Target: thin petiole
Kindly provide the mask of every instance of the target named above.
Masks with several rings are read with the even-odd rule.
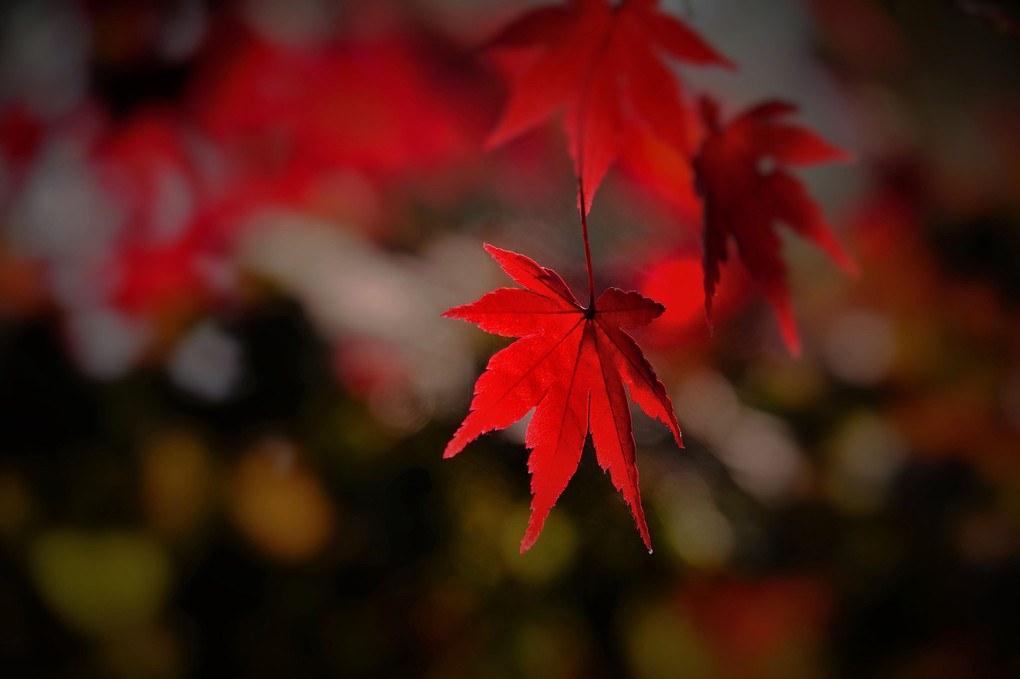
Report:
[[[589,287],[590,300],[587,308],[590,313],[594,313],[595,291],[592,262],[591,257],[588,231],[586,215],[586,207],[583,183],[583,179],[579,177],[579,205],[581,218],[582,232],[585,250],[586,264]]]

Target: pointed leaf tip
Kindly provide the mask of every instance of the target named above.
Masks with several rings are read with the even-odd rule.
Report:
[[[502,112],[483,145],[489,151],[542,124],[566,108],[565,124],[577,175],[583,179],[585,196],[579,207],[584,216],[590,212],[593,198],[603,179],[622,152],[625,136],[635,124],[650,127],[656,134],[686,152],[691,150],[686,123],[691,116],[674,69],[670,65],[671,59],[702,67],[717,66],[736,70],[736,65],[717,51],[691,27],[660,9],[657,2],[646,0],[620,2],[604,0],[574,0],[562,6],[533,10],[507,26],[493,42],[535,49],[534,61],[512,77],[511,90]]]
[[[799,356],[801,346],[790,302],[786,264],[782,256],[782,243],[775,230],[781,223],[822,249],[846,272],[854,272],[856,265],[834,235],[822,211],[801,181],[790,172],[788,168],[853,159],[853,154],[830,143],[810,129],[785,122],[781,118],[797,111],[796,106],[782,101],[765,101],[736,116],[728,125],[710,128],[696,164],[697,180],[702,189],[704,217],[704,277],[706,296],[706,318],[711,332],[712,296],[719,280],[720,265],[726,258],[728,240],[735,239],[738,253],[756,286],[768,302],[780,326],[784,342],[791,355]],[[768,171],[762,171],[760,163],[764,157],[775,163]]]
[[[452,457],[483,433],[506,428],[534,410],[525,441],[531,452],[527,466],[532,474],[532,514],[521,545],[522,554],[534,544],[542,530],[546,517],[575,473],[587,434],[590,430],[600,466],[609,471],[614,486],[623,494],[646,548],[652,549],[641,503],[628,393],[643,411],[666,424],[682,447],[678,424],[666,391],[636,343],[622,328],[645,325],[665,307],[636,293],[609,288],[596,302],[597,312],[589,318],[554,270],[544,268],[527,257],[484,244],[510,276],[527,289],[504,288],[485,294],[480,300],[453,312],[489,331],[521,338],[493,356],[477,382],[469,413],[449,443],[443,456]]]

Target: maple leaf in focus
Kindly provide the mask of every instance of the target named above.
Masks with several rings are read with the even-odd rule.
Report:
[[[481,434],[510,426],[535,408],[527,430],[526,445],[532,449],[528,464],[532,477],[532,513],[521,546],[522,553],[531,547],[540,533],[549,512],[575,472],[587,433],[590,429],[598,460],[628,504],[647,549],[652,549],[640,498],[631,416],[624,384],[643,412],[667,425],[682,448],[679,426],[666,390],[634,341],[623,329],[644,326],[663,313],[665,307],[637,293],[608,288],[587,310],[581,306],[558,274],[521,255],[484,245],[509,276],[526,289],[504,288],[488,293],[474,303],[453,308],[443,315],[472,322],[487,332],[520,339],[493,356],[477,382],[470,412],[445,449],[444,457],[451,458]]]
[[[733,64],[707,44],[699,35],[679,20],[657,10],[658,0],[628,0],[613,8],[604,0],[574,0],[566,6],[544,7],[530,12],[512,24],[490,42],[492,47],[535,48],[542,51],[532,64],[515,78],[512,94],[502,116],[486,143],[493,148],[536,126],[566,106],[567,112],[565,122],[576,172],[582,178],[583,210],[588,213],[596,189],[623,147],[628,127],[633,121],[644,125],[666,142],[688,153],[692,148],[695,128],[674,73],[664,60],[664,53],[679,61],[701,65],[717,65],[733,68]]]
[[[786,267],[780,255],[781,244],[774,223],[781,222],[821,248],[848,274],[856,274],[856,265],[835,237],[818,206],[810,196],[802,182],[784,169],[784,165],[803,166],[852,159],[848,152],[830,144],[812,131],[782,122],[780,118],[798,111],[794,105],[771,100],[749,109],[724,127],[719,124],[717,105],[709,99],[702,99],[702,113],[707,129],[707,136],[695,164],[697,183],[704,205],[704,257],[703,262],[706,316],[711,323],[712,302],[719,280],[720,264],[726,260],[729,238],[733,238],[750,276],[777,316],[785,343],[793,355],[799,354],[800,345],[786,280]]]

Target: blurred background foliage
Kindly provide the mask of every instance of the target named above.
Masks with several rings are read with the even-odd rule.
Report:
[[[0,9],[0,671],[6,677],[352,676],[495,677],[855,677],[954,678],[1020,676],[1020,48],[1016,8],[1007,3],[933,0],[692,0],[665,3],[741,66],[737,74],[682,72],[688,92],[716,92],[731,113],[765,96],[800,103],[805,121],[858,154],[858,163],[805,174],[863,271],[850,281],[802,243],[786,243],[805,351],[798,361],[785,355],[772,320],[735,264],[727,271],[711,339],[703,322],[697,207],[675,193],[687,170],[654,140],[641,140],[611,174],[591,216],[598,283],[642,290],[669,308],[639,339],[673,397],[688,446],[679,452],[661,429],[638,415],[639,464],[655,552],[646,555],[624,505],[588,453],[532,552],[518,554],[530,500],[522,426],[485,437],[453,461],[441,461],[442,447],[467,409],[473,381],[501,341],[438,314],[506,283],[480,247],[483,240],[522,252],[584,284],[571,166],[554,125],[490,153],[480,144],[505,97],[500,62],[475,47],[529,4],[507,0],[157,2],[12,0]]]

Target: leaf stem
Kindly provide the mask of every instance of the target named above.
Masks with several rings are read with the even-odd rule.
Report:
[[[588,279],[590,298],[588,309],[589,313],[594,313],[595,291],[593,272],[588,231],[586,215],[586,207],[583,182],[583,178],[579,177],[579,204],[584,245],[585,249],[586,265]]]

